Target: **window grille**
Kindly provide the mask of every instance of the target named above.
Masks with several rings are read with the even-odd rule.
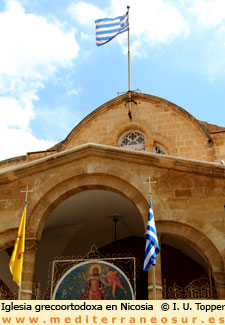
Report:
[[[145,135],[138,131],[131,131],[123,135],[122,136],[119,141],[119,145],[122,147],[129,149],[138,150],[143,151],[141,150],[145,150]]]
[[[168,154],[166,149],[161,145],[157,143],[155,143],[153,149],[153,153],[162,154],[166,155]]]

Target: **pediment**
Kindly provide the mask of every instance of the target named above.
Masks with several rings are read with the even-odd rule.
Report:
[[[145,149],[150,152],[155,152],[155,143],[159,148],[164,148],[167,154],[187,158],[193,158],[214,161],[214,152],[211,144],[213,141],[205,124],[200,122],[184,109],[164,99],[151,95],[131,92],[117,97],[107,102],[96,109],[87,116],[77,125],[74,128],[64,140],[52,148],[58,151],[62,151],[87,143],[95,143],[119,147],[121,136],[127,132],[132,131],[144,134],[146,141]]]

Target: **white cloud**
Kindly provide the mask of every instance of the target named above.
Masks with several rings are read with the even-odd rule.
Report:
[[[32,134],[29,130],[18,129],[14,128],[9,129],[4,127],[5,128],[0,128],[0,138],[5,140],[1,140],[0,160],[1,160],[22,155],[26,154],[27,152],[34,151],[45,150],[50,147],[54,145],[53,141],[40,140],[38,139],[34,136]]]
[[[92,4],[87,2],[82,1],[77,3],[73,3],[69,6],[68,11],[73,18],[77,20],[80,24],[88,26],[93,26],[96,19],[103,18],[104,18],[107,13],[96,6]]]
[[[30,121],[34,116],[33,105],[32,101],[37,99],[36,95],[30,94],[23,94],[20,99],[16,99],[11,97],[0,97],[0,110],[1,114],[0,123],[0,136],[1,140],[0,153],[0,160],[15,156],[22,155],[29,151],[44,150],[52,146],[54,143],[53,141],[49,141],[38,139],[34,136],[29,128]]]
[[[70,88],[68,87],[66,91],[66,95],[69,96],[73,95],[78,96],[81,92],[81,88],[80,87],[78,88]]]
[[[194,60],[195,64],[194,69],[199,71],[205,76],[207,77],[210,82],[214,82],[217,78],[223,76],[225,72],[225,60],[224,56],[225,46],[225,0],[191,0],[191,5],[186,9],[189,14],[189,18],[192,25],[192,32],[198,41],[198,45],[199,49],[195,49],[198,60]]]
[[[11,76],[22,76],[26,78],[39,79],[46,79],[60,67],[66,65],[71,62],[71,60],[77,57],[79,49],[78,45],[74,38],[74,33],[73,31],[65,33],[60,29],[60,25],[53,24],[47,22],[46,18],[32,14],[26,14],[23,7],[15,0],[8,1],[7,11],[0,14],[0,42],[1,46],[0,57],[0,73],[1,73]]]
[[[80,33],[82,39],[86,40],[90,41],[88,40],[92,40],[92,39],[91,35],[83,32],[81,32],[81,35]]]
[[[189,12],[194,13],[197,17],[198,23],[204,27],[214,27],[221,24],[224,21],[225,17],[225,1],[223,0],[212,0],[208,1],[204,0],[194,0],[192,5],[189,9]]]
[[[133,58],[135,57],[139,58],[143,58],[147,57],[147,52],[146,48],[141,40],[135,39],[135,40],[131,42],[130,49],[130,53],[131,53]],[[123,34],[118,38],[117,42],[118,41],[121,47],[122,51],[124,55],[127,55],[128,51],[127,38],[127,36]]]
[[[137,40],[136,40],[132,42],[130,50],[133,55],[134,56],[143,58],[148,56],[147,55],[147,54],[141,41]]]
[[[1,115],[0,124],[0,128],[9,127],[15,127],[23,129],[27,129],[29,125],[30,119],[34,116],[32,104],[29,98],[24,96],[24,97],[21,101],[11,97],[0,97],[0,105]]]
[[[181,35],[186,35],[190,32],[187,24],[185,20],[177,8],[163,0],[140,0],[135,2],[130,1],[131,5],[130,11],[130,28],[132,36],[142,40],[143,43],[153,44],[151,42],[167,43],[171,42],[175,38]],[[111,0],[111,6],[113,11],[118,14],[122,7],[126,8],[124,0]]]
[[[145,56],[146,50],[145,52],[146,45],[151,45],[155,43],[168,43],[177,37],[183,35],[189,35],[189,27],[185,20],[177,8],[163,0],[139,0],[134,2],[131,1],[130,18],[131,44],[135,52],[131,52],[133,56]],[[110,6],[103,11],[99,7],[87,2],[79,2],[70,6],[69,11],[78,22],[84,26],[93,28],[94,21],[99,18],[114,17],[124,14],[127,10],[127,1],[123,0],[111,0]],[[122,34],[116,39],[121,45],[124,50],[127,37]],[[120,8],[124,8],[122,12]]]
[[[35,103],[38,99],[38,91],[45,87],[45,83],[56,78],[57,72],[61,69],[72,65],[74,59],[78,58],[79,46],[74,37],[75,30],[64,31],[64,26],[57,22],[49,22],[45,17],[26,13],[22,5],[16,0],[6,0],[6,10],[0,13],[0,42],[1,46],[0,57],[0,89],[1,93],[0,102],[0,137],[6,141],[1,141],[0,152],[0,159],[23,154],[29,151],[46,149],[54,143],[52,142],[39,139],[33,135],[29,127],[31,119],[35,118]]]

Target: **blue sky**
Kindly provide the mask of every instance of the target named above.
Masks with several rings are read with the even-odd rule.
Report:
[[[152,94],[166,99],[180,106],[199,119],[214,124],[225,126],[225,0],[99,0],[95,1],[57,0],[0,0],[0,133],[0,160],[24,154],[30,151],[43,150],[64,139],[74,126],[89,113],[105,102],[117,96],[117,92],[124,92],[128,91],[127,70],[127,33],[123,33],[110,42],[100,47],[95,45],[95,19],[125,15],[127,5],[130,5],[131,74],[131,90],[140,89],[142,93]]]

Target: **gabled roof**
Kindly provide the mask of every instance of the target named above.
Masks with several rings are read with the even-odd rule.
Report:
[[[207,122],[203,121],[199,121],[208,131],[211,134],[217,133],[221,133],[225,132],[225,127],[218,126],[214,124],[211,124]]]
[[[193,116],[185,110],[179,106],[171,102],[159,97],[147,94],[142,93],[130,92],[130,97],[131,95],[132,100],[138,103],[138,101],[146,101],[150,103],[161,104],[180,114],[191,121],[204,135],[208,139],[208,143],[213,141],[211,137],[210,132],[209,124],[205,122],[202,122],[198,120]],[[59,151],[65,150],[66,147],[72,137],[73,137],[88,123],[99,116],[106,111],[111,109],[111,108],[124,102],[129,102],[130,100],[129,93],[125,93],[125,94],[117,97],[105,103],[93,111],[88,115],[79,123],[75,126],[65,139],[57,144],[50,149],[53,149]]]

